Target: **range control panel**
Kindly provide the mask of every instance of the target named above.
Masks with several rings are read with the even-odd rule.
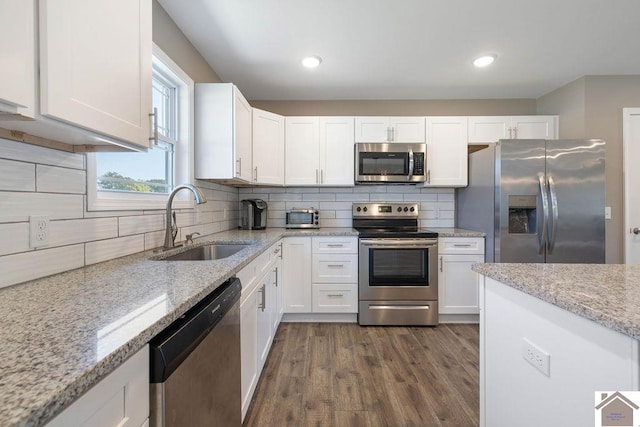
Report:
[[[354,218],[372,217],[373,218],[417,218],[419,214],[419,205],[416,203],[354,203],[352,207],[352,214]]]

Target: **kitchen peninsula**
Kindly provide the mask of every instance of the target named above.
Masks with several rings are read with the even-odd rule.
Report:
[[[492,426],[520,425],[525,426],[553,425],[580,426],[593,424],[597,391],[622,391],[639,390],[640,286],[640,266],[589,264],[475,264],[473,270],[482,275],[480,282],[480,397],[481,425]]]

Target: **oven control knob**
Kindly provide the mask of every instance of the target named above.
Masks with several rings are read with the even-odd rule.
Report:
[[[364,207],[363,210],[365,212],[367,212],[368,208],[366,207]]]
[[[405,213],[406,211],[407,213],[408,209],[405,205],[404,210]]]
[[[317,221],[315,221],[315,225],[318,225],[320,223]]]
[[[415,210],[414,206],[413,208],[412,206],[410,209],[410,212],[414,212]]]
[[[401,206],[400,208],[399,206],[397,209],[398,212],[401,212],[402,210]]]
[[[357,212],[359,212],[363,209],[361,207],[357,207],[356,211],[357,209]]]

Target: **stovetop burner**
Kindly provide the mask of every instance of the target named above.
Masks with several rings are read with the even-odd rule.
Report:
[[[360,237],[369,238],[438,238],[438,233],[422,228],[418,228],[419,208],[418,204],[396,203],[354,203],[352,207],[353,221],[352,226],[359,231]]]

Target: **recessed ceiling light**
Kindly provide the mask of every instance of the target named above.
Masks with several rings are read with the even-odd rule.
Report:
[[[473,65],[474,63],[474,66],[482,68],[487,66],[494,62],[495,58],[496,60],[496,55],[491,54],[493,55],[488,55],[480,57],[474,60]]]
[[[303,59],[302,62],[303,66],[307,67],[308,68],[314,68],[318,66],[319,66],[322,61],[322,59],[318,56],[311,56]]]

